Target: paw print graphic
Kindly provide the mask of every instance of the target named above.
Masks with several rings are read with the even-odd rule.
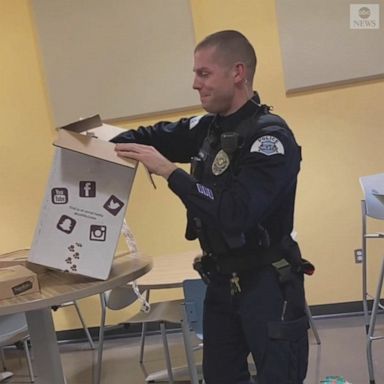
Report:
[[[73,256],[75,259],[79,259],[80,258],[80,254],[77,252],[76,251],[73,255]]]
[[[70,245],[68,248],[68,249],[70,252],[74,252],[75,250],[75,249],[74,245]]]
[[[76,264],[74,264],[69,268],[74,272],[78,271],[77,270],[77,268]]]
[[[72,264],[72,259],[73,258],[69,257],[65,259],[65,262],[68,264]]]

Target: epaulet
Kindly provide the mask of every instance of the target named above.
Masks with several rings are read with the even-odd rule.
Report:
[[[273,108],[269,106],[263,105],[261,105],[261,111],[254,116],[255,119],[257,124],[257,128],[260,129],[264,128],[268,126],[278,126],[284,128],[288,128],[288,126],[284,119],[277,115],[270,112]]]

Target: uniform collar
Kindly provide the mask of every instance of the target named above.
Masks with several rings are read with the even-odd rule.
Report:
[[[216,115],[215,121],[215,125],[217,125],[223,133],[224,132],[234,130],[240,122],[249,117],[259,110],[260,106],[260,100],[258,94],[255,92],[254,96],[250,99],[239,109],[235,112],[229,115],[225,116]]]

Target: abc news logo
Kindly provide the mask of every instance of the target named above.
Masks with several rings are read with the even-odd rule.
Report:
[[[379,18],[380,14],[380,4],[350,4],[350,29],[380,29],[380,22]]]

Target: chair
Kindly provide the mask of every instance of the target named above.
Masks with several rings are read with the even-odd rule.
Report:
[[[201,342],[197,347],[193,348],[190,336],[190,331],[192,330],[199,340],[203,341],[203,313],[204,301],[206,290],[206,284],[200,279],[192,279],[183,281],[184,303],[184,309],[182,325],[182,329],[185,349],[190,379],[192,384],[199,384],[199,375],[197,370],[193,351],[201,347]]]
[[[307,301],[305,301],[305,311],[308,318],[308,321],[311,329],[315,338],[317,346],[318,345],[322,344],[321,343],[320,337],[316,326],[314,322],[312,314],[309,306],[307,303]]]
[[[182,318],[182,304],[183,300],[171,300],[161,302],[153,303],[149,306],[149,310],[145,312],[141,311],[133,316],[125,320],[123,323],[136,324],[140,324],[159,323],[163,344],[164,353],[169,383],[173,384],[174,381],[166,332],[166,323],[180,323]],[[101,308],[101,321],[99,335],[99,339],[96,370],[95,377],[95,384],[99,384],[101,381],[102,361],[106,312],[107,308],[113,310],[120,310],[134,303],[140,298],[135,291],[134,285],[130,284],[129,285],[118,287],[106,292],[100,294]],[[141,351],[141,360],[142,358],[142,349]]]
[[[375,383],[372,353],[372,341],[384,338],[384,336],[375,336],[376,317],[379,309],[384,309],[384,307],[380,301],[384,275],[384,258],[383,258],[381,270],[378,281],[371,314],[369,316],[368,299],[374,297],[368,293],[368,287],[367,264],[368,260],[367,253],[368,244],[367,240],[380,239],[384,239],[384,232],[372,232],[368,231],[368,219],[384,220],[384,173],[360,177],[359,181],[364,194],[364,199],[361,203],[362,219],[362,247],[361,251],[362,257],[362,284],[363,306],[365,324],[365,328],[367,333],[367,358],[370,384]]]
[[[2,348],[13,344],[18,342],[22,342],[26,357],[28,370],[29,371],[30,381],[34,383],[34,375],[28,345],[29,334],[28,333],[28,328],[25,315],[24,313],[16,313],[18,314],[4,315],[0,317],[0,342],[1,358],[3,365],[3,369],[6,370],[4,356]],[[3,376],[6,377],[5,373]]]
[[[8,371],[3,371],[5,372],[0,372],[0,382],[1,382],[8,379],[13,376],[13,373]]]
[[[73,305],[77,313],[79,319],[84,330],[87,339],[91,349],[94,350],[95,346],[93,340],[91,336],[88,328],[85,323],[84,319],[82,315],[79,307],[76,301],[74,300],[62,304],[57,306],[53,306],[50,308],[54,311],[57,311],[58,309],[67,307]]]
[[[312,314],[309,306],[306,300],[305,301],[305,310],[308,320],[309,324],[315,338],[317,346],[321,344],[321,342],[317,328],[315,323],[314,322]],[[292,239],[296,241],[297,237],[297,233],[294,229],[291,233],[291,235]]]

